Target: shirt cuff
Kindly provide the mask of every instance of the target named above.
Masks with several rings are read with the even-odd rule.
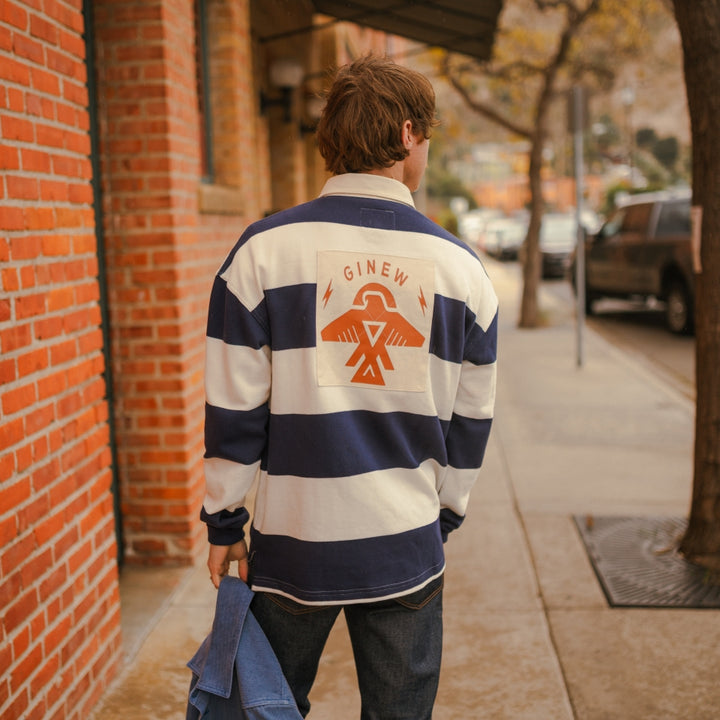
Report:
[[[206,512],[203,506],[200,515],[201,520],[207,524],[208,540],[210,544],[217,545],[232,545],[244,539],[245,535],[244,526],[249,519],[249,513],[244,506],[233,511],[223,510],[219,512],[211,514]]]

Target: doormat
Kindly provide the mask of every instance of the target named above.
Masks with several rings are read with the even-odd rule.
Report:
[[[574,521],[610,607],[689,608],[720,608],[720,573],[712,572],[690,563],[677,551],[677,546],[687,525],[687,519],[672,517],[644,517],[574,516]]]

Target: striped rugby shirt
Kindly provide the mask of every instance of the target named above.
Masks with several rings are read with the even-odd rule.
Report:
[[[206,494],[202,514],[211,544],[230,544],[243,538],[249,515],[244,502],[258,479],[250,538],[252,589],[282,594],[305,604],[331,604],[373,601],[412,593],[444,571],[443,541],[461,523],[483,458],[492,421],[496,380],[497,298],[482,264],[469,248],[416,210],[408,187],[395,180],[365,173],[330,177],[319,198],[250,225],[218,271],[211,294],[207,329],[205,455]]]

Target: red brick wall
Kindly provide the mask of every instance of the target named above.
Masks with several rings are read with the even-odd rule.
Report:
[[[215,271],[247,221],[247,209],[241,201],[222,215],[200,213],[199,197],[201,188],[200,127],[197,105],[193,3],[171,0],[119,3],[114,0],[96,0],[95,8],[102,177],[115,391],[115,410],[126,561],[144,564],[189,564],[204,548],[204,530],[198,519],[203,492],[204,346],[207,303]],[[245,33],[215,49],[225,53],[248,47],[248,3],[213,0],[212,5],[233,8],[222,16]],[[245,93],[224,96],[223,103],[237,102],[249,119],[253,114]],[[238,153],[246,140],[236,132],[244,120],[242,115],[232,120]],[[243,185],[242,178],[221,197],[233,199]],[[255,169],[249,162],[244,169],[250,177]]]
[[[0,522],[0,716],[4,719],[84,718],[113,674],[119,655],[119,606],[105,394],[92,194],[83,23],[79,2],[56,1],[43,3],[8,0],[0,4]]]

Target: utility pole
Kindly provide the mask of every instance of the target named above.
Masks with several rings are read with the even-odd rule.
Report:
[[[583,133],[588,124],[587,91],[581,86],[577,85],[572,88],[568,105],[569,115],[569,125],[573,136],[576,209],[576,225],[575,278],[577,311],[576,312],[576,358],[578,367],[582,367],[584,362],[585,289],[585,235],[582,223],[582,212],[584,204],[584,154]]]

